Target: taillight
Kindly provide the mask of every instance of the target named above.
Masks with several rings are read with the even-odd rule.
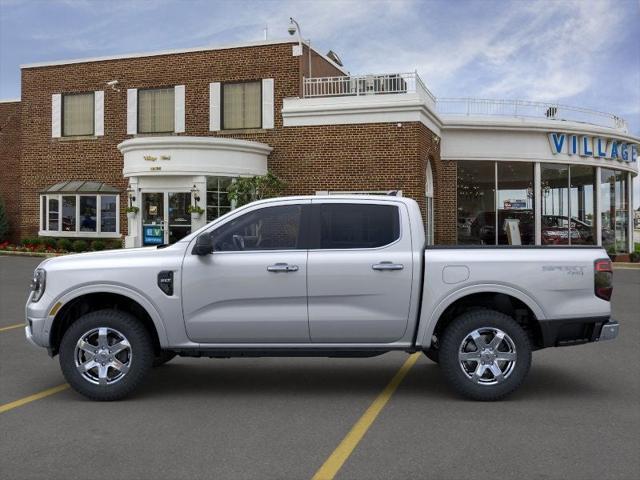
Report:
[[[594,262],[594,279],[595,295],[603,300],[610,301],[613,290],[613,283],[612,285],[613,275],[611,261],[608,259],[599,259]]]

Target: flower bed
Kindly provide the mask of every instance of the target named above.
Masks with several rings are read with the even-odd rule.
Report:
[[[111,240],[107,241],[98,239],[92,240],[72,240],[64,238],[58,239],[49,237],[24,238],[19,245],[12,244],[7,241],[0,242],[0,252],[15,252],[27,254],[44,254],[59,255],[71,253],[78,253],[92,251],[97,251],[122,248],[122,242],[119,240]]]

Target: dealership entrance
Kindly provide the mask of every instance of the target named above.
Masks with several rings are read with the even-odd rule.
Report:
[[[191,216],[187,209],[191,200],[191,192],[142,192],[142,215],[141,230],[142,245],[144,246],[174,243],[192,232]]]

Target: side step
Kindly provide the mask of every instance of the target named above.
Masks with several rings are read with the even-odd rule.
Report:
[[[184,357],[232,358],[237,357],[318,357],[341,358],[365,358],[378,356],[388,352],[388,349],[366,350],[337,350],[306,348],[291,349],[281,348],[262,349],[258,348],[219,349],[182,349],[174,350],[177,355]]]

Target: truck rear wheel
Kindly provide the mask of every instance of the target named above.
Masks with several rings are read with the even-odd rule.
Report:
[[[60,363],[63,374],[68,382],[76,391],[93,400],[109,401],[122,399],[134,391],[141,383],[150,369],[154,358],[152,343],[149,333],[135,317],[122,311],[108,309],[87,313],[74,322],[65,333],[60,344]]]
[[[488,309],[468,311],[453,320],[444,332],[439,350],[439,361],[446,379],[457,392],[475,400],[492,401],[502,399],[517,389],[524,380],[530,368],[532,347],[526,332],[514,319],[505,314]]]

